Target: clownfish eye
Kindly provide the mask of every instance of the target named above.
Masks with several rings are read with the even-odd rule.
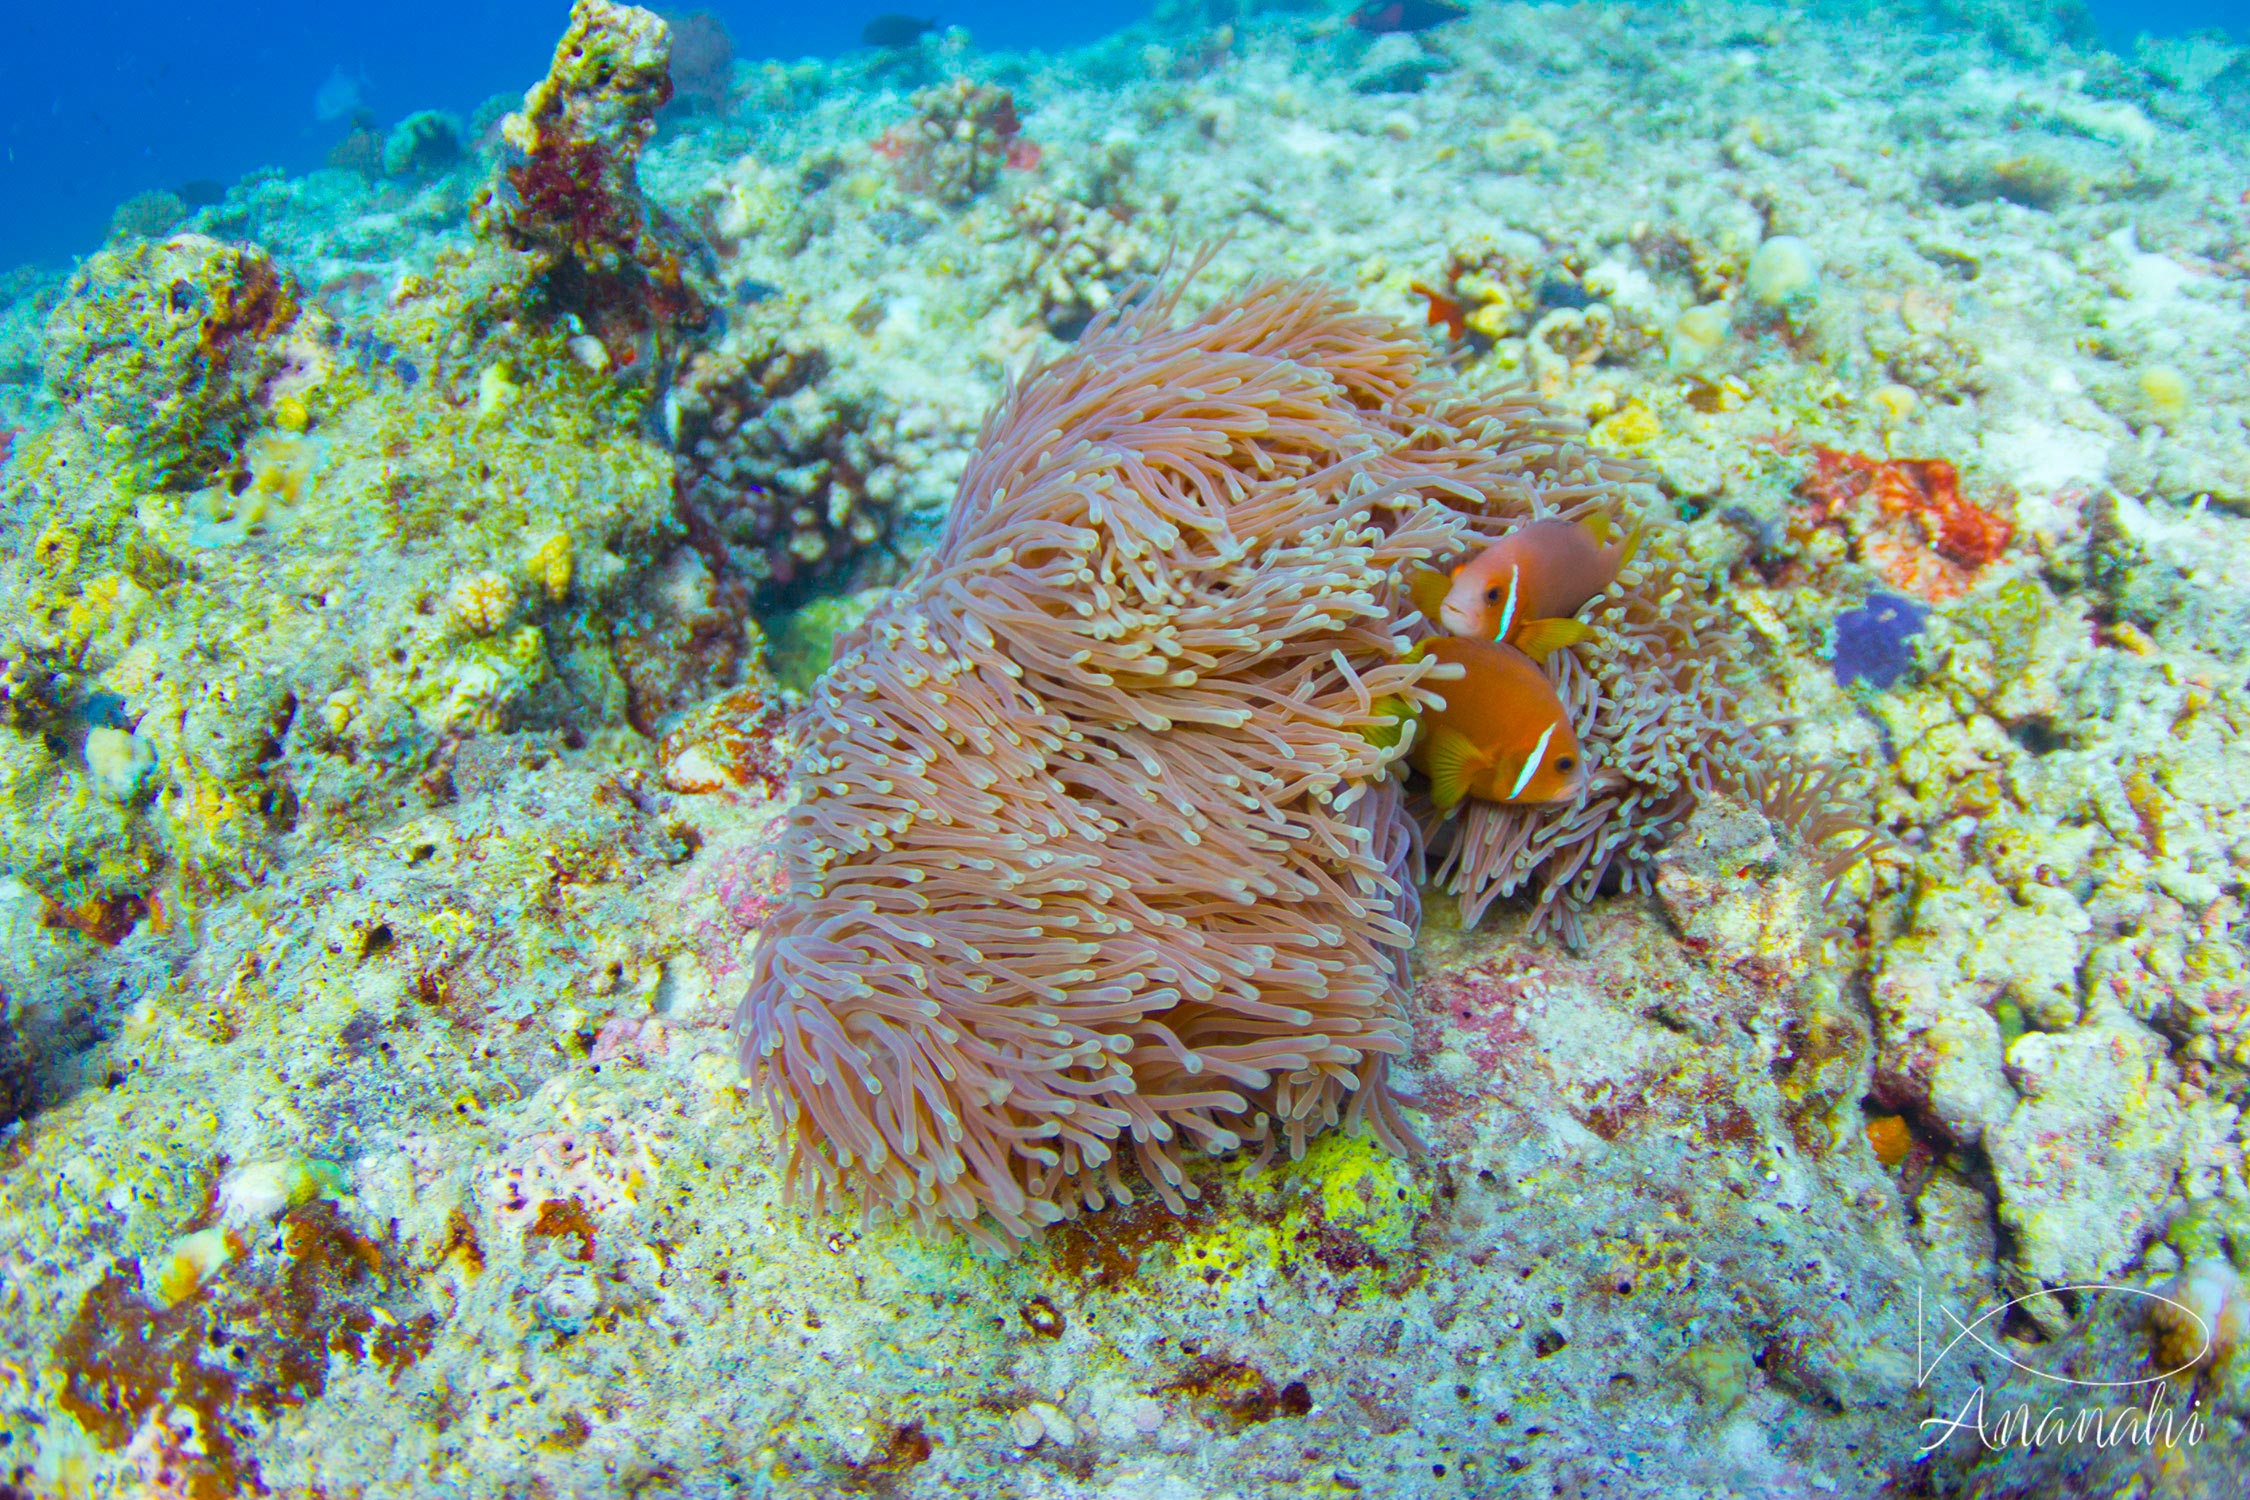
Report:
[[[1500,601],[1501,591],[1496,585],[1486,591],[1485,597],[1488,603],[1496,603]]]
[[[1566,756],[1558,757],[1555,763],[1555,768],[1561,772],[1568,772],[1574,769],[1576,763],[1574,757]]]

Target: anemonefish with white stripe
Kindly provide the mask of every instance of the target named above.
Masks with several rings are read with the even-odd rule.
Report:
[[[1571,800],[1579,795],[1585,784],[1584,757],[1565,708],[1539,664],[1506,642],[1442,635],[1419,644],[1412,656],[1461,665],[1464,674],[1425,684],[1443,696],[1444,704],[1423,710],[1408,761],[1429,779],[1433,804],[1443,811],[1467,797],[1502,804],[1539,804]]]
[[[1616,578],[1637,549],[1639,530],[1616,536],[1607,516],[1597,513],[1583,523],[1559,519],[1534,520],[1516,528],[1449,575],[1425,567],[1409,580],[1413,601],[1428,618],[1454,636],[1506,642],[1536,660],[1585,638],[1590,627],[1572,617]]]

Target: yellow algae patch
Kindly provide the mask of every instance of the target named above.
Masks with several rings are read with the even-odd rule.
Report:
[[[509,366],[503,361],[488,366],[480,373],[478,384],[477,415],[480,422],[504,411],[518,400],[522,394],[522,388],[516,382]]]
[[[1598,422],[1591,433],[1596,442],[1610,448],[1625,449],[1642,447],[1662,435],[1662,425],[1654,413],[1639,400],[1631,400],[1620,410]]]
[[[1369,1137],[1330,1133],[1314,1144],[1297,1170],[1318,1174],[1322,1215],[1328,1225],[1350,1232],[1377,1253],[1388,1257],[1405,1250],[1411,1242],[1415,1221],[1430,1205],[1428,1188],[1417,1181],[1406,1162],[1382,1149]]]
[[[160,1307],[170,1307],[188,1299],[207,1280],[235,1257],[242,1247],[226,1229],[216,1226],[179,1237],[159,1256],[152,1257],[144,1273],[145,1290]]]
[[[1230,1170],[1218,1214],[1189,1226],[1168,1249],[1169,1268],[1178,1275],[1212,1286],[1245,1275],[1294,1272],[1313,1261],[1335,1273],[1402,1260],[1411,1250],[1415,1225],[1430,1205],[1430,1193],[1407,1165],[1368,1138],[1331,1133],[1315,1141],[1301,1161],[1261,1169],[1247,1164]]]

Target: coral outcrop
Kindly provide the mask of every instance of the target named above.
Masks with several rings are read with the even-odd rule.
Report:
[[[503,121],[503,137],[514,152],[476,210],[481,230],[531,257],[530,294],[535,310],[551,316],[574,315],[603,346],[613,367],[624,368],[669,356],[681,332],[702,325],[710,310],[669,230],[655,219],[640,190],[636,166],[655,128],[657,111],[672,97],[669,26],[653,12],[600,0],[577,0],[547,76],[526,94],[522,109]]]
[[[890,538],[908,482],[893,459],[896,413],[877,391],[831,376],[824,353],[800,338],[778,332],[741,338],[694,357],[668,400],[668,423],[679,458],[680,511],[719,573],[748,588],[762,603],[801,602],[818,586],[850,583],[855,565]]]
[[[1019,138],[1021,127],[1012,93],[1004,88],[958,77],[948,83],[917,91],[912,100],[917,115],[912,123],[886,133],[876,144],[878,154],[894,161],[901,186],[945,204],[962,206],[991,187],[1005,166],[1028,159]]]
[[[99,252],[80,269],[47,324],[45,376],[57,399],[69,406],[105,454],[129,467],[134,483],[157,489],[190,489],[211,481],[238,461],[243,443],[258,421],[257,403],[266,384],[284,368],[286,339],[298,317],[298,289],[264,251],[187,233],[167,240],[131,242]]]

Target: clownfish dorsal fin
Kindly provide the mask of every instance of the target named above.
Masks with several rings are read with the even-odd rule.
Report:
[[[1470,782],[1476,774],[1491,767],[1490,754],[1480,753],[1466,735],[1450,727],[1440,727],[1433,738],[1427,762],[1433,804],[1441,811],[1451,810],[1465,796]]]
[[[1596,512],[1579,523],[1596,544],[1604,548],[1611,547],[1620,527],[1607,512]],[[1636,518],[1625,531],[1615,567],[1620,571],[1631,562],[1636,555],[1643,535],[1643,524]]]
[[[1410,599],[1418,611],[1433,623],[1437,623],[1445,600],[1451,587],[1449,576],[1433,568],[1421,565],[1410,572],[1407,580]]]
[[[1525,621],[1513,635],[1507,638],[1507,643],[1536,661],[1542,661],[1554,651],[1577,644],[1591,635],[1591,627],[1582,621],[1570,618],[1548,618]]]

